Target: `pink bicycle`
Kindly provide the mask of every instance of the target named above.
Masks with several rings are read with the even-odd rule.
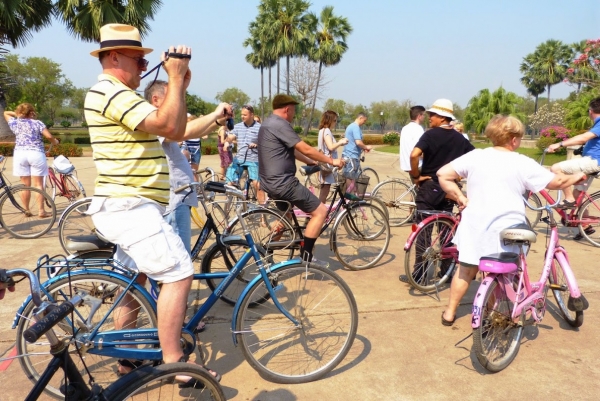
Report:
[[[519,253],[506,252],[484,256],[479,263],[479,270],[485,274],[473,302],[472,321],[474,347],[478,361],[489,371],[496,372],[503,370],[512,362],[518,353],[525,323],[530,319],[537,323],[542,321],[546,308],[546,297],[549,289],[553,292],[557,305],[568,324],[574,327],[580,327],[583,323],[583,311],[588,308],[589,303],[580,291],[570,265],[567,252],[559,243],[557,223],[551,208],[560,203],[561,193],[559,191],[558,202],[536,209],[526,202],[532,210],[545,210],[549,216],[541,220],[549,224],[551,230],[545,256],[544,268],[538,281],[531,281],[527,269],[525,248],[536,241],[536,234],[526,223],[503,230],[500,236],[505,244],[515,244],[519,246]]]

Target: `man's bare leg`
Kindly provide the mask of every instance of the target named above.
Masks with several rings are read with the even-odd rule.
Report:
[[[187,305],[188,296],[193,278],[191,276],[182,280],[170,283],[164,283],[161,288],[157,304],[158,326],[158,331],[159,339],[163,355],[163,359],[165,363],[170,363],[179,361],[183,354],[180,343],[181,333]]]
[[[563,188],[564,198],[564,200],[571,203],[575,202],[575,198],[574,189],[572,186],[567,186],[569,187]],[[560,168],[558,164],[553,164],[555,165],[551,166],[550,171],[554,173],[562,173],[562,169]]]

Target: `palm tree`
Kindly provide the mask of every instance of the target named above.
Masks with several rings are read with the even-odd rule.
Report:
[[[567,103],[566,105],[565,126],[572,130],[587,130],[592,126],[592,122],[589,117],[589,102],[596,97],[600,96],[600,91],[597,89],[592,89],[590,90],[585,90],[578,95],[576,99]]]
[[[333,6],[324,6],[318,19],[314,13],[309,14],[310,29],[313,34],[313,45],[308,54],[310,60],[319,63],[319,67],[317,83],[313,97],[311,112],[304,134],[307,135],[312,121],[323,66],[327,67],[335,65],[341,61],[342,57],[348,48],[346,41],[347,36],[352,32],[353,28],[345,17],[336,16],[333,12]]]
[[[68,0],[57,0],[56,5],[56,17],[65,23],[69,32],[81,40],[92,42],[99,41],[100,37],[100,28],[104,25],[110,23],[121,23],[135,26],[139,30],[142,37],[150,31],[148,20],[152,20],[162,4],[162,0],[106,0],[102,1],[82,0],[78,1]]]
[[[546,86],[548,93],[548,100],[550,103],[550,94],[551,86],[555,85],[563,81],[566,76],[569,65],[573,57],[573,52],[571,47],[558,40],[551,39],[538,46],[534,52],[526,57],[531,66],[529,75],[536,78],[537,82],[542,83]]]
[[[478,133],[482,133],[492,117],[497,114],[512,115],[523,121],[525,117],[522,113],[518,112],[516,106],[521,102],[521,98],[513,92],[508,92],[502,87],[491,93],[488,89],[481,90],[477,95],[470,100],[464,114],[465,129],[472,130]]]
[[[275,65],[276,61],[272,57],[271,53],[260,36],[261,32],[257,27],[256,22],[252,22],[249,29],[250,35],[243,43],[244,47],[250,47],[252,52],[246,55],[246,61],[254,67],[252,68],[260,69],[261,73],[261,118],[264,118],[264,68],[268,68],[269,76],[269,101],[271,101],[271,67]]]
[[[545,84],[539,81],[543,78],[535,75],[536,72],[533,67],[534,60],[531,54],[524,58],[522,64],[521,62],[520,71],[524,74],[521,79],[521,83],[525,86],[528,93],[535,98],[534,114],[537,114],[538,106],[539,95],[545,92]]]

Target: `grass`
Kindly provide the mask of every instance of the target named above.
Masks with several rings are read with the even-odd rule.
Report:
[[[535,148],[518,148],[517,152],[533,159],[538,162],[541,157],[542,153],[539,149]],[[566,155],[547,154],[544,160],[544,165],[550,166],[558,162],[566,160]],[[377,147],[376,150],[382,152],[398,154],[399,150],[398,145],[390,145],[388,146]],[[479,142],[474,143],[475,148],[482,149],[493,146],[491,143]]]

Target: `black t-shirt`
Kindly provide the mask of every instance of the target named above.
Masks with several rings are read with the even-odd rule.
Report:
[[[423,153],[423,163],[421,169],[421,176],[429,176],[437,182],[437,171],[446,164],[474,149],[473,145],[460,133],[455,130],[436,127],[425,132],[414,147],[421,149]]]
[[[276,115],[270,115],[261,126],[258,133],[258,149],[259,171],[260,183],[261,189],[270,194],[276,194],[281,193],[281,191],[297,182],[296,173],[296,166],[294,152],[294,146],[301,140],[288,121]]]

